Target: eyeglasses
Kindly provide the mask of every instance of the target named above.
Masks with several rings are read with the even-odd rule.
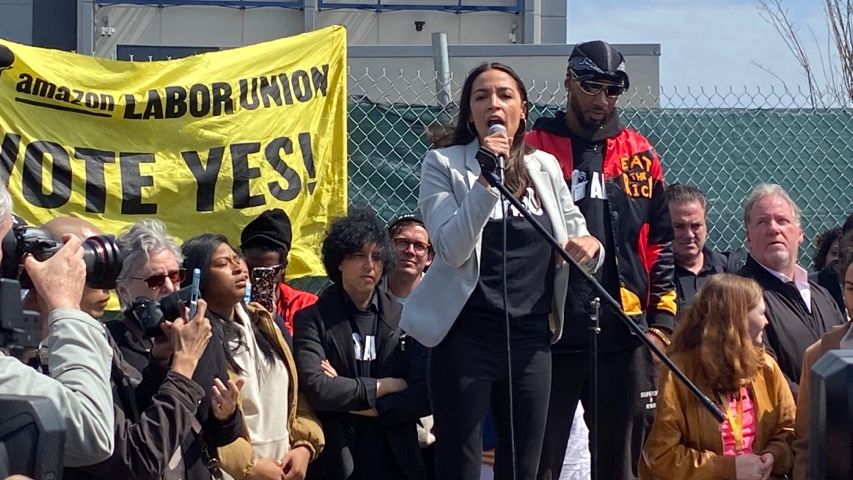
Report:
[[[393,240],[393,241],[396,248],[401,251],[405,251],[411,246],[413,247],[415,254],[421,256],[425,254],[429,249],[429,244],[417,241],[413,241],[408,239],[402,238],[397,238]]]
[[[180,269],[178,270],[169,272],[165,274],[156,274],[146,278],[138,277],[130,277],[134,279],[145,281],[148,287],[152,289],[157,289],[162,288],[167,278],[170,280],[173,285],[179,285],[185,278],[185,269]]]
[[[618,98],[625,90],[625,86],[609,83],[605,83],[581,79],[576,73],[572,72],[572,79],[576,81],[581,91],[586,94],[594,97],[604,91],[606,96],[610,98]]]

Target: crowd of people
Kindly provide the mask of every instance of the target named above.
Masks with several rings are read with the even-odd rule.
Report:
[[[283,209],[266,210],[244,227],[238,246],[214,231],[177,243],[159,220],[141,220],[120,233],[116,241],[124,256],[115,289],[125,314],[102,324],[109,290],[88,287],[80,240],[102,233],[92,224],[79,218],[57,217],[44,228],[65,246],[44,262],[27,256],[24,266],[33,284],[25,301],[44,316],[45,337],[41,350],[26,353],[32,367],[0,351],[0,393],[23,393],[50,398],[66,423],[64,478],[185,479],[473,480],[480,478],[486,425],[496,433],[494,478],[515,480],[588,478],[590,471],[566,472],[567,456],[589,449],[599,479],[726,479],[809,478],[809,368],[828,350],[853,347],[853,215],[821,239],[811,274],[797,262],[804,239],[800,207],[780,185],[760,183],[743,201],[744,248],[720,253],[707,246],[709,201],[701,190],[688,184],[665,184],[661,160],[646,137],[622,124],[615,102],[630,85],[622,55],[605,41],[577,44],[567,64],[565,109],[528,127],[528,98],[523,80],[507,65],[485,62],[464,80],[456,123],[432,132],[434,147],[423,158],[418,212],[383,224],[369,207],[354,207],[330,224],[319,250],[330,285],[317,295],[291,287],[284,277],[294,233]],[[726,415],[721,425],[606,305],[599,311],[591,300],[598,295],[581,270],[591,275],[641,329]],[[153,333],[139,325],[138,301],[165,301],[193,285],[192,272],[200,272],[198,308],[160,323]],[[0,186],[0,234],[7,234],[13,223],[10,195]],[[256,301],[246,289],[260,282],[275,282],[268,298]],[[493,182],[500,181],[519,203],[503,198]],[[590,375],[594,340],[598,381]],[[589,427],[589,437],[575,433],[580,422]],[[592,317],[601,319],[597,330],[590,332]],[[533,220],[557,242],[540,235]],[[573,262],[555,254],[557,244]]]

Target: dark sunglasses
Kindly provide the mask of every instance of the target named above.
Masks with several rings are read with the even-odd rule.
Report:
[[[606,96],[610,98],[615,98],[623,94],[625,90],[624,86],[610,83],[605,83],[589,80],[580,79],[573,71],[572,76],[577,83],[581,91],[586,94],[594,97],[604,91]]]
[[[173,285],[178,286],[185,278],[185,269],[180,269],[178,270],[169,272],[165,274],[156,274],[146,278],[132,277],[137,280],[141,280],[145,281],[148,287],[152,289],[159,289],[164,285],[167,278],[170,280]]]

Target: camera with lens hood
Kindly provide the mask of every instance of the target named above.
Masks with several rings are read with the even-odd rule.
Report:
[[[3,258],[0,264],[0,273],[2,277],[21,281],[21,288],[28,289],[34,287],[23,266],[23,260],[27,254],[40,261],[45,261],[54,255],[63,245],[62,241],[55,239],[47,232],[41,228],[25,225],[14,225],[2,241]],[[117,278],[121,270],[124,256],[111,235],[100,235],[87,238],[82,242],[83,256],[86,267],[86,285],[92,288],[105,289],[115,288]]]

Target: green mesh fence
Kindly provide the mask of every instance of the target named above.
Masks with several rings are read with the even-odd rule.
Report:
[[[853,209],[853,110],[802,108],[810,102],[797,93],[723,92],[679,92],[675,90],[669,95],[661,91],[660,102],[680,108],[634,107],[622,110],[623,121],[647,137],[662,157],[666,181],[694,184],[706,192],[710,202],[708,215],[711,246],[724,250],[743,246],[741,202],[754,184],[764,182],[778,183],[786,189],[803,210],[802,219],[807,239],[801,250],[801,263],[811,266],[812,241],[818,233],[840,224]],[[349,116],[349,180],[350,205],[369,205],[386,221],[398,215],[416,212],[420,162],[428,147],[426,130],[429,126],[452,121],[456,106],[437,107],[433,98],[422,98],[420,104],[398,102],[406,95],[402,73],[397,86],[379,95],[358,95],[359,88],[350,87]],[[564,106],[560,91],[531,92],[530,98],[538,103],[531,108],[531,121]],[[304,289],[319,290],[326,280],[314,278],[297,280]],[[699,108],[711,104],[716,108]]]

